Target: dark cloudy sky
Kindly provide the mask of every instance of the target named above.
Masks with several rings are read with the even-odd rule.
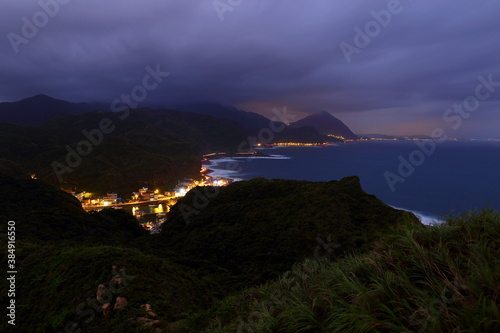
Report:
[[[475,92],[479,76],[492,75],[493,81],[500,82],[500,0],[401,0],[389,23],[379,31],[373,30],[370,44],[352,55],[349,64],[339,46],[344,42],[354,46],[355,26],[364,31],[367,23],[374,20],[370,12],[385,10],[393,0],[218,0],[220,11],[223,3],[233,4],[223,13],[218,13],[212,0],[40,0],[42,3],[61,2],[53,17],[39,13],[41,8],[37,0],[3,0],[0,13],[0,101],[13,101],[41,93],[73,102],[94,101],[109,103],[142,82],[146,66],[159,67],[171,75],[140,104],[168,104],[198,101],[212,101],[266,114],[276,107],[283,107],[302,116],[320,110],[330,111],[348,124],[356,133],[430,134],[433,128],[440,127],[452,136],[500,137],[500,86],[455,130],[443,118],[446,110]],[[17,43],[18,53],[12,45],[13,33],[22,38],[25,20],[41,25],[37,34]]]

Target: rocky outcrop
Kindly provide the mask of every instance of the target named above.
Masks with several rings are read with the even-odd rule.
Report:
[[[109,290],[104,284],[100,284],[97,288],[96,295],[96,301],[101,305],[102,313],[105,317],[109,317],[113,311],[121,309],[127,306],[128,302],[126,298],[122,296],[118,297],[118,294],[122,292],[126,284],[126,280],[131,280],[135,277],[127,275],[124,268],[118,269],[117,265],[112,265],[112,277],[108,284]]]
[[[101,302],[108,299],[109,293],[107,289],[103,284],[99,285],[96,294],[96,300],[100,302]]]
[[[157,320],[158,316],[155,312],[154,313],[150,304],[143,304],[142,306],[141,304],[141,309],[146,312],[145,316],[137,318],[137,322],[142,326],[149,327],[154,327],[160,324],[160,320]]]
[[[112,308],[110,303],[107,303],[103,305],[102,308],[103,315],[106,317],[109,317],[110,316],[112,312]]]
[[[129,305],[127,298],[121,295],[117,296],[118,291],[122,292],[128,283],[127,280],[133,279],[134,277],[126,274],[125,268],[118,268],[117,265],[112,265],[112,277],[109,283],[109,290],[104,284],[100,284],[97,288],[96,295],[96,300],[101,304],[102,314],[103,316],[108,318],[116,311],[123,309]],[[160,322],[158,314],[154,312],[150,304],[146,303],[147,304],[142,304],[140,308],[143,313],[140,317],[128,319],[136,322],[138,326],[145,327],[149,327],[153,328],[156,327],[157,331],[161,332],[160,326]]]
[[[140,307],[142,308],[146,311],[146,315],[150,318],[151,318],[155,319],[159,317],[158,316],[155,312],[153,312],[150,304],[144,304]]]
[[[128,302],[126,298],[124,297],[117,297],[115,302],[114,309],[114,310],[118,310],[128,305]]]

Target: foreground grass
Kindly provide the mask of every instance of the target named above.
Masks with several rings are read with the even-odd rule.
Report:
[[[25,244],[19,252],[19,268],[16,293],[17,319],[15,327],[10,327],[6,320],[0,323],[0,332],[114,332],[118,333],[137,332],[154,332],[153,328],[149,329],[140,325],[135,318],[145,316],[145,311],[141,310],[141,305],[150,304],[163,321],[156,326],[162,327],[163,322],[175,321],[185,317],[184,312],[198,311],[211,303],[211,285],[196,274],[193,270],[166,259],[162,259],[135,249],[111,246],[82,246],[62,248],[58,246],[45,246]],[[103,316],[102,306],[105,302],[96,302],[96,289],[101,284],[113,292],[113,297],[125,297],[129,303],[126,307],[107,316]],[[115,276],[121,277],[121,285],[115,285],[111,282]],[[0,295],[3,304],[7,304],[6,292]],[[124,269],[123,273],[116,273]]]
[[[190,323],[177,323],[175,332],[398,332],[498,332],[500,328],[499,298],[500,294],[500,214],[488,211],[477,214],[449,220],[442,225],[433,227],[407,225],[378,243],[372,251],[362,255],[352,255],[335,262],[305,260],[279,279],[258,288],[245,290],[222,301],[213,309],[192,319]]]

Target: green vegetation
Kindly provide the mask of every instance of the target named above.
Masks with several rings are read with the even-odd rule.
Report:
[[[169,217],[169,223],[163,227],[161,236],[171,249],[188,257],[211,262],[230,271],[233,279],[231,283],[237,285],[239,278],[243,284],[260,282],[276,277],[290,267],[294,263],[315,255],[332,257],[353,250],[361,251],[367,248],[371,242],[406,219],[412,219],[416,223],[420,223],[412,214],[391,208],[372,195],[367,194],[361,189],[359,177],[347,177],[340,181],[318,182],[283,180],[269,180],[262,178],[238,182],[220,190],[219,194],[214,198],[209,200],[208,206],[196,213],[196,205],[204,201],[200,197],[200,193],[214,193],[217,189],[209,188],[201,188],[192,191],[173,208]],[[332,243],[328,249],[324,248],[326,243]],[[225,286],[231,282],[225,280]]]
[[[498,309],[500,214],[489,212],[453,219],[438,227],[422,226],[412,214],[394,209],[362,191],[357,176],[331,182],[314,182],[258,179],[235,183],[222,189],[186,221],[181,208],[192,204],[201,191],[215,191],[210,188],[193,190],[175,206],[161,235],[150,235],[143,231],[132,217],[121,211],[104,210],[99,213],[85,213],[74,197],[38,180],[15,178],[0,174],[0,217],[3,221],[16,220],[16,253],[17,269],[16,294],[17,316],[15,332],[79,332],[164,332],[494,332],[498,329],[500,317]],[[109,303],[110,309],[119,303],[118,297],[127,299],[127,305],[114,310],[104,310],[102,306]],[[2,280],[0,302],[7,304],[6,280]],[[106,287],[106,302],[96,298],[99,285]],[[6,263],[7,247],[1,247],[0,260]],[[5,320],[0,323],[0,331],[7,332],[10,328]],[[6,223],[1,223],[0,234],[7,234]],[[144,304],[150,304],[153,314],[144,308]]]
[[[279,278],[260,287],[244,290],[220,302],[210,311],[198,316],[198,322],[192,322],[179,332],[390,332],[498,332],[500,328],[499,291],[500,263],[500,214],[485,211],[479,214],[450,220],[439,226],[430,227],[408,224],[379,241],[372,250],[364,254],[350,255],[334,262],[307,259]]]
[[[85,191],[103,195],[109,191],[113,191],[125,196],[143,186],[150,187],[171,188],[182,178],[199,178],[201,154],[217,151],[235,152],[239,144],[247,139],[245,131],[231,121],[214,118],[210,116],[167,110],[156,110],[142,109],[131,111],[129,116],[122,120],[123,113],[103,112],[92,112],[75,115],[61,115],[40,126],[30,127],[4,123],[0,123],[0,139],[3,143],[0,147],[0,171],[12,174],[35,174],[39,178],[55,186],[69,190]],[[89,140],[82,132],[99,129],[101,120],[108,118],[115,130],[103,135],[102,143],[92,146],[91,152],[82,158],[81,163],[71,171],[62,174],[64,181],[60,183],[52,166],[54,160],[68,167],[66,160],[68,154],[67,145],[76,151],[79,142]],[[99,135],[95,134],[94,141],[99,142]]]
[[[16,220],[16,260],[17,266],[16,297],[17,313],[16,330],[23,332],[60,332],[69,323],[75,323],[86,332],[135,332],[141,325],[134,319],[144,315],[141,305],[148,304],[161,315],[162,322],[158,326],[184,318],[187,313],[207,307],[214,288],[207,278],[189,267],[175,262],[175,255],[165,249],[160,253],[150,248],[149,243],[154,241],[154,237],[140,227],[136,219],[123,211],[110,209],[95,213],[85,213],[74,197],[39,180],[19,179],[0,174],[0,200],[3,204],[0,216],[2,221]],[[102,304],[96,302],[96,290],[101,283],[107,287],[115,275],[112,265],[126,269],[126,274],[134,277],[120,285],[114,297],[125,297],[128,301],[127,307],[104,318],[101,310]],[[8,303],[6,279],[2,279],[0,301],[4,304]],[[7,247],[3,246],[0,252],[0,259],[5,263],[7,259]],[[0,232],[5,238],[7,232],[7,223],[1,223]],[[5,332],[9,326],[5,320],[0,323],[0,331]]]
[[[18,273],[19,292],[16,297],[18,309],[16,326],[24,332],[50,332],[64,329],[66,323],[75,322],[85,332],[134,332],[140,326],[134,321],[126,321],[139,315],[142,304],[149,304],[160,314],[164,324],[182,319],[188,311],[200,310],[209,305],[211,287],[204,279],[192,270],[155,256],[142,253],[138,250],[107,246],[60,247],[56,246],[25,247],[20,254],[22,259]],[[125,269],[127,279],[115,296],[127,298],[128,306],[121,311],[116,311],[108,318],[104,319],[101,309],[102,304],[95,300],[97,287],[101,284],[109,288],[113,276],[112,265]]]
[[[85,213],[77,199],[71,195],[56,189],[52,186],[38,180],[26,179],[17,179],[0,174],[0,201],[2,205],[0,212],[0,219],[3,221],[16,220],[16,232],[18,238],[25,242],[37,243],[50,241],[65,242],[72,244],[76,241],[80,243],[99,244],[126,244],[138,237],[147,234],[138,224],[136,219],[130,215],[120,210],[109,209],[96,213]],[[3,223],[0,227],[0,233],[6,233],[7,225]]]

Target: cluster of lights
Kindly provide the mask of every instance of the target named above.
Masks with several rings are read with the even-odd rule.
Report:
[[[326,135],[329,137],[338,138],[336,139],[347,140],[342,136],[330,134]]]
[[[287,142],[282,142],[280,143],[276,143],[273,145],[280,146],[317,146],[324,145],[321,143],[305,143]]]
[[[178,192],[176,192],[176,196],[178,197],[185,196],[187,192],[187,189],[185,188],[179,188]]]

